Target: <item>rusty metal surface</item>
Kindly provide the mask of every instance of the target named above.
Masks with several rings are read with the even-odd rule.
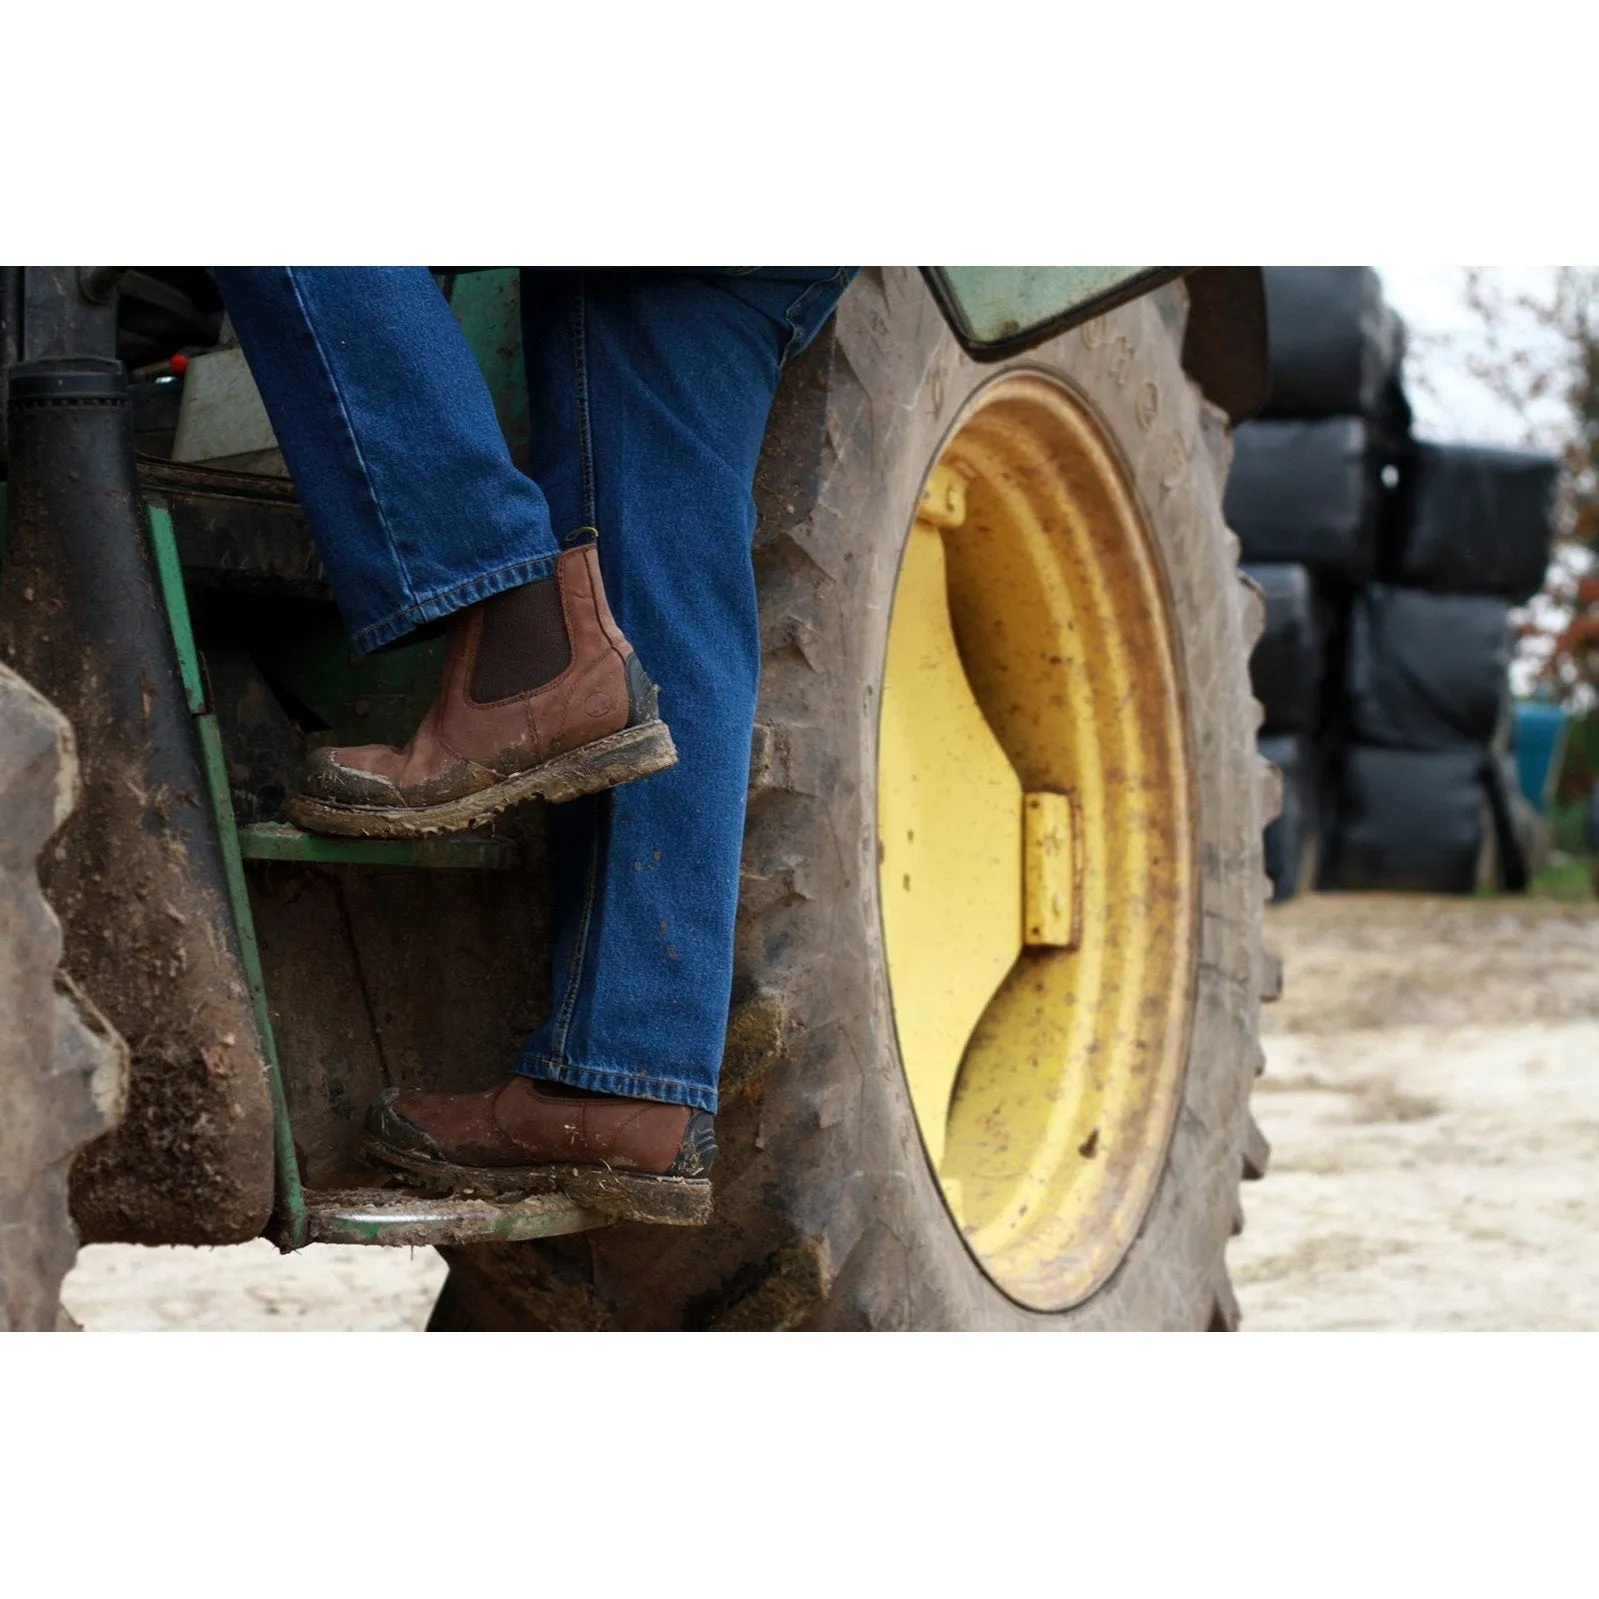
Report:
[[[182,463],[140,455],[135,462],[140,483],[147,491],[159,494],[188,494],[290,504],[298,503],[292,482],[284,478],[192,463]]]
[[[164,489],[157,502],[170,511],[184,570],[190,580],[211,588],[234,589],[254,594],[274,594],[304,599],[326,599],[330,594],[322,564],[312,543],[303,513],[294,502],[210,492],[204,488],[190,490]]]

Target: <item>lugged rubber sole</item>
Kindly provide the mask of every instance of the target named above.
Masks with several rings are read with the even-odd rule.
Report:
[[[476,793],[427,807],[388,807],[343,805],[309,796],[297,795],[285,807],[289,821],[310,832],[349,837],[403,839],[458,831],[485,824],[510,807],[534,797],[556,804],[636,781],[675,765],[678,755],[666,724],[656,718],[571,750]]]
[[[559,1191],[580,1206],[622,1220],[672,1225],[703,1225],[713,1216],[712,1186],[709,1178],[684,1178],[618,1171],[603,1167],[568,1164],[478,1169],[432,1159],[415,1151],[398,1149],[369,1134],[362,1140],[361,1153],[369,1163],[395,1173],[414,1186],[460,1195],[515,1196]]]

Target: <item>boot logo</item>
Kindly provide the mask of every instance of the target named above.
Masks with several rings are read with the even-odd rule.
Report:
[[[592,719],[602,718],[611,712],[613,705],[612,697],[604,692],[594,692],[587,697],[584,707],[586,714]]]

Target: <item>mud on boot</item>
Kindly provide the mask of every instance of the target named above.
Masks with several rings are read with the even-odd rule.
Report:
[[[290,821],[309,831],[353,837],[404,838],[456,831],[485,823],[512,805],[536,796],[554,804],[637,780],[676,764],[676,749],[657,708],[657,691],[615,622],[605,596],[594,544],[563,552],[551,578],[502,593],[457,613],[450,627],[442,687],[413,738],[402,748],[379,745],[317,749],[309,756],[287,810]]]
[[[560,1191],[582,1206],[618,1219],[693,1226],[710,1220],[712,1212],[710,1173],[716,1157],[713,1116],[691,1107],[601,1095],[515,1074],[492,1089],[477,1093],[428,1093],[388,1089],[368,1110],[362,1156],[415,1186],[461,1194],[504,1196]]]

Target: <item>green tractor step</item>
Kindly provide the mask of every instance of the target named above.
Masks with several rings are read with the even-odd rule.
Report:
[[[244,860],[397,867],[416,869],[512,869],[520,863],[515,841],[494,835],[466,833],[418,840],[388,840],[327,837],[281,823],[257,823],[238,827],[239,848]]]

